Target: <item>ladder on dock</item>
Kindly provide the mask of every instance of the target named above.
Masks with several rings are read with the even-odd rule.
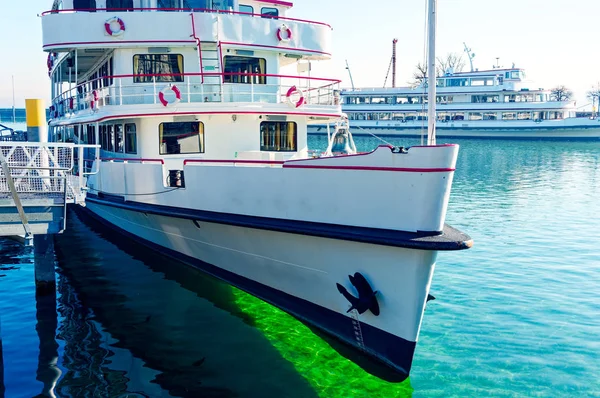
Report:
[[[66,226],[66,209],[68,204],[85,204],[87,176],[97,173],[99,154],[99,145],[86,145],[67,143],[7,142],[0,142],[0,236],[24,236],[27,241],[37,234],[50,234],[62,232]]]

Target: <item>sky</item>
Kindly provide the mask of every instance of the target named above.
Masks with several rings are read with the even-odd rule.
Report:
[[[597,44],[600,38],[597,19],[600,14],[600,0],[438,0],[437,53],[442,56],[451,52],[463,55],[468,68],[463,41],[475,52],[474,67],[483,70],[495,65],[499,56],[499,66],[524,68],[533,88],[550,88],[563,84],[574,91],[578,107],[587,104],[586,93],[600,82],[600,56]],[[344,87],[351,87],[345,61],[347,60],[356,87],[383,87],[392,52],[392,40],[397,37],[397,85],[404,85],[410,81],[416,64],[424,59],[425,44],[424,40],[426,0],[296,0],[287,16],[326,22],[333,27],[333,59],[313,66],[312,76],[341,78]],[[46,54],[42,50],[41,21],[38,14],[51,8],[52,0],[36,0],[18,1],[0,0],[0,50],[3,55],[0,64],[0,107],[12,107],[12,76],[14,76],[16,108],[23,108],[25,98],[43,98],[49,101],[50,86],[46,66]]]

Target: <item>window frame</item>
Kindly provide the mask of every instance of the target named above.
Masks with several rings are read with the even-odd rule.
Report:
[[[137,128],[135,123],[124,123],[123,127],[124,133],[124,142],[125,140],[124,149],[126,154],[137,154]],[[133,134],[133,149],[132,151],[130,147],[128,137]],[[133,125],[133,132],[128,128]]]
[[[262,121],[259,126],[260,136],[260,151],[265,152],[298,152],[298,126],[296,121]],[[289,132],[283,133],[279,130],[279,135],[273,135],[272,138],[264,136],[263,125],[266,124],[293,126],[292,136],[293,138],[293,147],[289,147],[281,143],[289,143]],[[266,145],[267,141],[272,140],[272,145]],[[279,148],[274,148],[275,145],[279,145]],[[279,144],[275,143],[279,141]]]
[[[267,62],[266,58],[234,55],[225,55],[223,58],[223,83],[244,84],[254,84],[267,85],[267,75]],[[264,69],[257,72],[250,72],[246,74],[243,72],[234,72],[227,69],[227,59],[236,59],[253,60],[257,61],[259,69]],[[252,74],[258,74],[264,76],[250,76],[249,80],[247,77]],[[265,67],[261,68],[261,60]],[[228,75],[228,73],[240,73],[236,74]],[[245,77],[247,80],[243,81]]]
[[[239,12],[246,13],[254,15],[254,7],[249,5],[241,4],[239,4]],[[252,11],[244,11],[243,12],[242,7],[245,7],[250,9]]]
[[[159,123],[158,129],[159,135],[158,134],[159,146],[158,151],[161,156],[175,155],[179,155],[200,154],[205,153],[205,136],[204,123],[200,121],[195,121],[191,122],[163,122]],[[183,152],[171,153],[167,151],[162,153],[163,135],[164,127],[160,127],[167,124],[184,124],[186,123],[192,124],[197,122],[198,126],[198,130],[197,132],[198,138],[198,143],[199,151],[195,152]],[[168,148],[167,146],[164,148]]]
[[[180,83],[184,82],[185,64],[185,58],[182,54],[174,53],[159,54],[140,53],[132,55],[132,68],[133,82],[134,84],[153,83],[153,82],[160,83]],[[138,70],[140,62],[147,62],[140,59],[142,57],[158,57],[160,56],[173,56],[177,57],[176,62],[181,69],[178,73],[173,73],[166,76],[143,76],[146,75],[157,75],[156,70],[156,60],[151,60],[152,64],[152,69],[151,73],[138,73],[135,66],[138,65]],[[138,57],[137,63],[136,61],[136,57]],[[153,81],[153,77],[157,78]]]

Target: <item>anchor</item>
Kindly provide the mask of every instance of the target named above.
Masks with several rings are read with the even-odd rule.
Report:
[[[378,292],[373,290],[363,275],[357,272],[353,275],[355,276],[349,275],[349,280],[356,289],[358,293],[358,297],[353,296],[345,287],[338,283],[336,285],[339,292],[350,302],[351,306],[347,312],[350,312],[355,309],[356,309],[360,315],[369,310],[376,316],[380,315],[380,310],[376,296]]]

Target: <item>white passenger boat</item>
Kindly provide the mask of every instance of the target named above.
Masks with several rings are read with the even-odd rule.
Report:
[[[450,70],[437,79],[437,135],[445,137],[477,137],[525,139],[543,138],[572,139],[600,139],[600,118],[576,117],[576,103],[570,100],[557,101],[551,91],[531,86],[531,82],[525,79],[525,72],[522,68],[496,69],[456,73]],[[347,113],[355,135],[421,136],[426,129],[427,121],[427,85],[425,80],[417,87],[371,88],[361,88],[342,90],[341,97],[343,111]],[[322,123],[309,127],[309,133],[326,134],[326,125]]]
[[[323,23],[285,17],[292,4],[282,0],[166,1],[88,1],[64,0],[42,16],[44,50],[49,53],[48,64],[53,96],[50,130],[51,138],[101,144],[101,156],[89,162],[98,173],[89,177],[86,211],[128,236],[223,279],[315,325],[406,375],[410,369],[438,251],[468,249],[471,238],[444,224],[458,152],[458,145],[436,145],[433,133],[428,145],[405,148],[381,146],[368,153],[349,154],[344,145],[330,145],[328,156],[313,157],[307,149],[307,125],[320,121],[336,122],[342,115],[338,94],[339,80],[283,75],[280,68],[308,60],[328,60],[331,56],[331,26]],[[352,138],[342,127],[334,136],[342,140]]]

